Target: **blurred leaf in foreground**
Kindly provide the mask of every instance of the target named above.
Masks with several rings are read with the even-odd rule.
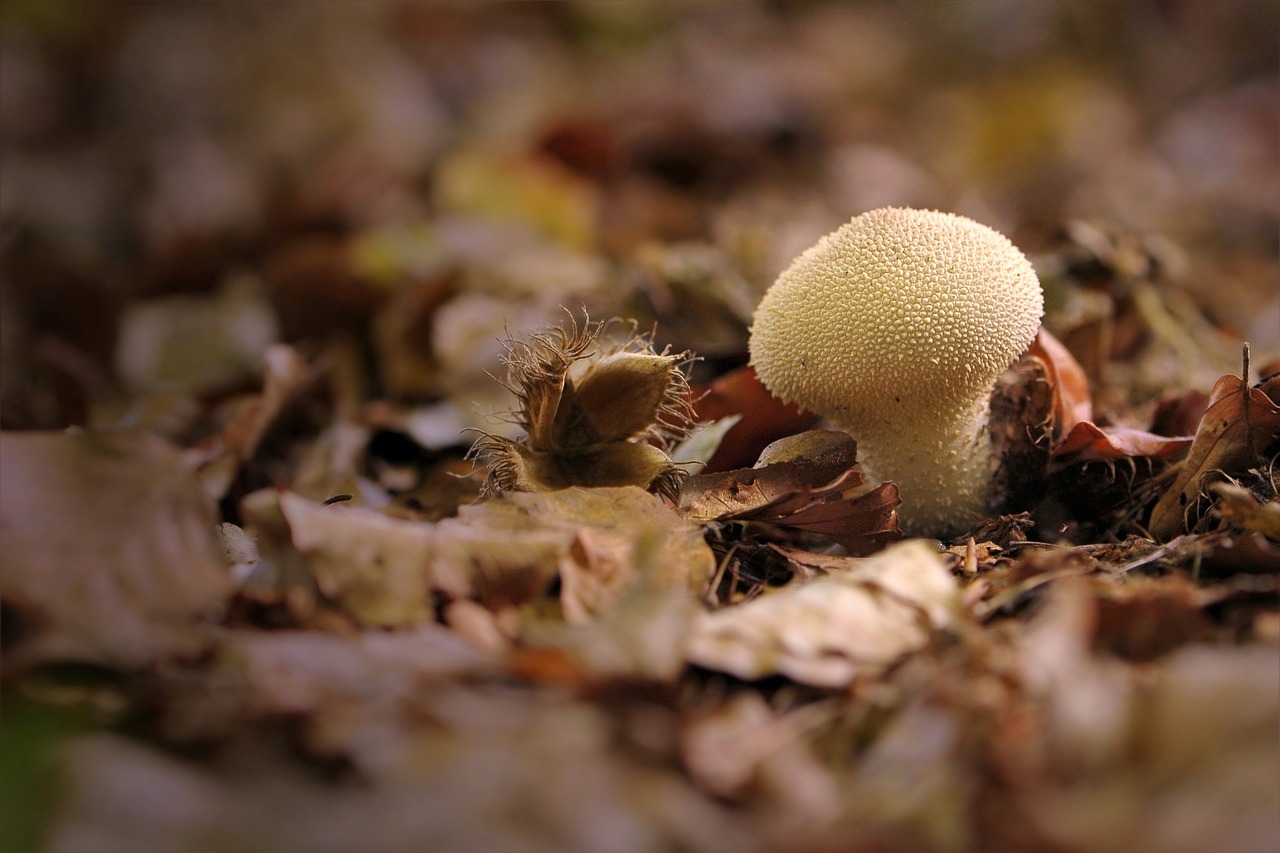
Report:
[[[853,570],[794,585],[744,604],[703,615],[695,622],[687,649],[692,663],[752,680],[779,673],[806,685],[840,688],[863,673],[879,671],[927,645],[932,631],[955,625],[960,605],[959,591],[940,555],[923,540],[909,540],[864,561]]]
[[[76,434],[6,433],[0,439],[0,526],[4,555],[3,596],[5,627],[4,671],[9,672],[48,662],[79,662],[126,668],[141,667],[160,659],[194,654],[205,647],[210,637],[202,620],[221,616],[232,588],[220,555],[213,507],[179,452],[160,439],[140,432]]]

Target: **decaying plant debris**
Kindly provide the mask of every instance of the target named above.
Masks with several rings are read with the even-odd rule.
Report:
[[[1280,842],[1280,298],[1275,226],[1276,4],[1124,3],[888,3],[196,4],[12,0],[0,12],[0,158],[0,851],[176,851],[882,851],[886,853],[1262,853]],[[765,291],[796,254],[855,214],[887,205],[954,211],[997,227],[1027,253],[1045,290],[1044,324],[1031,349],[998,380],[988,427],[995,459],[991,505],[949,542],[902,536],[899,484],[871,479],[853,435],[769,396],[747,363],[750,318]],[[906,390],[925,402],[942,390],[923,378]]]
[[[611,486],[634,485],[675,500],[685,473],[668,455],[669,446],[686,436],[693,422],[687,379],[682,364],[688,355],[654,351],[652,340],[632,334],[605,350],[600,339],[608,324],[573,321],[530,339],[506,341],[507,386],[519,403],[512,419],[525,433],[518,441],[486,433],[473,444],[471,453],[489,468],[486,488],[498,492],[551,490],[573,486]]]

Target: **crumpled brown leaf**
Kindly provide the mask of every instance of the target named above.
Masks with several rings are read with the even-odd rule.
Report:
[[[320,504],[290,492],[279,492],[278,501],[294,543],[321,592],[366,626],[412,625],[426,619],[429,613],[432,558],[435,554],[435,534],[431,526],[396,519],[359,507]]]
[[[776,441],[763,451],[755,468],[689,477],[681,494],[681,513],[688,519],[702,523],[713,521],[757,521],[827,536],[856,553],[869,553],[900,537],[895,508],[899,502],[896,484],[887,483],[876,486],[864,481],[856,460],[856,441],[841,431],[813,430]]]
[[[613,609],[588,622],[574,624],[556,620],[525,620],[520,629],[520,644],[507,662],[513,672],[534,682],[563,682],[582,685],[596,685],[612,682],[671,682],[685,669],[684,646],[691,622],[698,610],[697,601],[682,588],[657,589],[641,587],[630,590]]]
[[[522,604],[544,594],[558,574],[561,580],[561,602],[567,619],[580,622],[613,608],[634,588],[702,590],[714,567],[714,559],[697,526],[683,520],[659,498],[637,487],[592,489],[574,488],[542,493],[515,493],[460,509],[459,516],[433,524],[393,518],[376,511],[341,504],[325,505],[290,492],[258,492],[244,501],[251,528],[267,538],[278,576],[297,582],[299,569],[314,581],[320,592],[363,626],[401,626],[421,623],[431,617],[435,592],[454,598],[473,598],[494,610]]]
[[[115,735],[97,734],[75,740],[60,755],[60,800],[43,848],[58,853],[133,853],[140,850],[232,850],[254,853],[283,851],[397,853],[412,849],[459,853],[478,850],[530,853],[577,850],[641,853],[656,850],[713,851],[727,849],[753,853],[766,847],[752,832],[753,817],[730,812],[696,793],[669,765],[636,761],[617,748],[610,718],[598,708],[557,695],[531,697],[515,689],[450,687],[423,691],[393,714],[390,708],[372,713],[358,705],[336,706],[325,727],[307,735],[312,750],[330,744],[352,758],[360,774],[356,780],[327,780],[288,766],[272,743],[248,742],[229,765],[209,767]]]
[[[1221,377],[1213,387],[1207,409],[1201,421],[1191,448],[1173,484],[1161,497],[1152,512],[1149,528],[1155,538],[1167,539],[1193,526],[1205,509],[1200,502],[1201,495],[1216,476],[1241,473],[1258,462],[1260,457],[1280,439],[1280,373],[1267,378],[1252,388],[1247,388],[1243,379],[1230,375]]]
[[[4,433],[0,440],[0,532],[3,538],[4,570],[0,591],[5,607],[4,669],[9,672],[48,662],[83,662],[130,669],[162,659],[198,653],[211,639],[201,620],[219,618],[231,594],[231,582],[221,559],[213,508],[178,450],[151,434],[134,432],[80,433]]]
[[[856,569],[788,587],[744,604],[701,615],[695,622],[688,644],[688,658],[695,664],[751,680],[779,673],[801,683],[823,687],[842,687],[864,673],[879,671],[928,643],[931,632],[957,624],[960,602],[959,590],[940,554],[923,540],[907,540],[863,561]]]
[[[1094,461],[1118,460],[1127,457],[1146,457],[1167,461],[1191,445],[1191,438],[1161,436],[1144,430],[1116,425],[1099,426],[1091,421],[1080,421],[1054,446],[1049,466],[1051,473],[1073,465]]]
[[[1220,499],[1217,511],[1220,516],[1244,530],[1259,533],[1280,543],[1280,501],[1272,500],[1266,503],[1260,503],[1257,497],[1248,489],[1236,483],[1214,483],[1209,489]]]
[[[1027,353],[1043,366],[1047,381],[1052,391],[1052,408],[1050,414],[1058,436],[1066,435],[1078,422],[1091,421],[1093,413],[1087,373],[1066,347],[1042,326],[1038,331]]]
[[[679,517],[664,501],[636,486],[609,488],[573,488],[541,493],[513,493],[485,503],[461,508],[458,518],[440,523],[443,542],[475,540],[471,553],[478,564],[483,562],[488,544],[513,543],[516,549],[530,549],[526,542],[535,537],[547,537],[554,551],[553,561],[562,583],[561,602],[567,619],[579,622],[612,609],[634,588],[702,590],[714,568],[714,558],[697,526]],[[484,600],[483,578],[474,582]]]
[[[681,732],[681,754],[688,772],[702,788],[720,797],[743,800],[758,790],[779,803],[797,819],[826,824],[837,812],[839,796],[834,777],[822,766],[803,737],[813,718],[828,711],[821,705],[814,705],[786,714],[776,713],[759,693],[740,693],[713,711],[695,717]]]
[[[1042,327],[1029,350],[1029,355],[1043,367],[1051,392],[1051,429],[1054,440],[1049,465],[1050,473],[1073,465],[1093,461],[1117,460],[1126,457],[1149,457],[1167,460],[1190,445],[1190,438],[1162,436],[1140,429],[1116,425],[1099,425],[1094,422],[1087,374],[1068,350]]]

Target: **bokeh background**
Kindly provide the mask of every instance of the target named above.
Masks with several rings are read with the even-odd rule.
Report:
[[[273,3],[11,1],[0,11],[0,252],[3,256],[3,424],[10,429],[117,423],[155,395],[206,395],[253,379],[268,342],[347,342],[375,397],[424,403],[462,395],[460,423],[490,403],[482,371],[495,369],[499,336],[556,321],[562,305],[657,323],[659,341],[699,352],[704,378],[741,361],[753,302],[790,258],[851,215],[886,203],[956,210],[1003,230],[1036,259],[1050,296],[1050,322],[1063,334],[1115,309],[1117,288],[1130,279],[1156,280],[1175,322],[1153,353],[1107,338],[1120,367],[1115,409],[1150,402],[1164,390],[1201,386],[1238,365],[1241,340],[1275,356],[1280,333],[1277,207],[1280,203],[1280,6],[1267,2],[741,2]],[[1083,259],[1105,271],[1104,295],[1054,286],[1055,276]],[[1088,361],[1092,340],[1072,346],[1100,380],[1106,356]]]

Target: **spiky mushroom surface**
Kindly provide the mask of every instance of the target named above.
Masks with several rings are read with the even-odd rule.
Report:
[[[755,311],[750,342],[751,360],[761,380],[774,395],[818,413],[850,432],[859,442],[859,458],[872,478],[897,482],[902,500],[900,516],[905,533],[950,537],[968,528],[986,513],[991,471],[991,445],[986,426],[995,379],[1031,344],[1043,313],[1043,293],[1031,263],[1003,234],[970,219],[949,213],[901,208],[884,208],[862,213],[803,253],[780,275]]]

